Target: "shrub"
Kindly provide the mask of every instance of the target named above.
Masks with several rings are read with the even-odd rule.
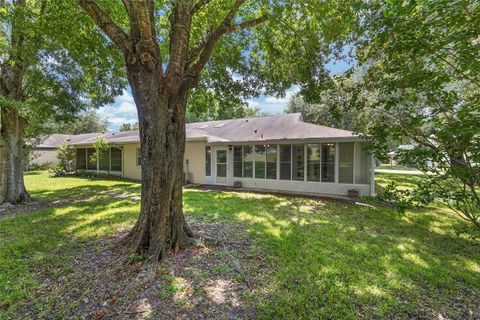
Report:
[[[73,165],[76,153],[75,148],[65,142],[58,147],[57,152],[57,158],[59,161],[59,166],[66,172],[72,172],[73,170]]]
[[[385,187],[381,193],[377,195],[376,200],[377,201],[383,202],[393,206],[397,211],[401,213],[405,213],[408,208],[413,206],[414,202],[410,191],[398,189],[397,184],[393,181]]]
[[[58,177],[65,176],[67,172],[65,170],[62,166],[58,165],[56,166],[54,166],[50,169],[51,177]]]

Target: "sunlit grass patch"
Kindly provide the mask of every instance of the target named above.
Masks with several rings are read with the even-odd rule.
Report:
[[[480,311],[477,302],[480,295],[480,244],[458,233],[467,224],[439,206],[411,210],[403,214],[384,208],[367,208],[332,201],[239,192],[207,192],[203,190],[185,189],[184,194],[184,210],[189,222],[241,225],[256,244],[247,254],[250,258],[247,269],[260,272],[254,289],[244,302],[255,306],[257,317],[261,319],[376,318],[436,318],[440,315],[445,318],[480,318]],[[47,274],[56,279],[75,271],[74,254],[78,248],[88,246],[95,251],[98,239],[119,237],[133,226],[139,211],[139,201],[129,196],[121,197],[111,195],[135,195],[141,191],[138,183],[77,178],[50,178],[44,172],[26,176],[27,186],[33,196],[44,201],[63,201],[63,206],[18,215],[0,220],[0,319],[3,312],[11,311],[29,299],[37,299],[38,274]],[[183,274],[163,273],[160,277],[156,295],[160,300],[171,301],[177,306],[189,308],[195,295],[201,294],[215,303],[221,304],[228,300],[228,289],[233,283],[245,281],[222,249],[213,252],[211,248],[204,248],[191,257],[193,264],[208,261],[208,256],[218,260],[208,272],[192,267]],[[413,177],[392,177],[383,174],[378,178],[381,184],[393,179],[407,188],[415,184]],[[38,309],[50,310],[45,304]],[[75,302],[65,303],[66,309]],[[139,303],[140,307],[147,307],[147,303]]]

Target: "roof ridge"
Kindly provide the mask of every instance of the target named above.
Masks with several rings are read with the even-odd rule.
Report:
[[[301,112],[297,112],[295,113],[278,114],[268,115],[253,116],[249,117],[237,118],[218,120],[210,120],[195,122],[187,123],[187,125],[195,124],[212,123],[230,121],[237,121],[249,119],[259,119],[273,117],[279,117],[298,116],[298,114],[301,118]]]

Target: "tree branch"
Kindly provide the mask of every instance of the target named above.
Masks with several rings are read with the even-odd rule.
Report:
[[[243,22],[235,25],[231,25],[227,27],[226,33],[229,33],[251,28],[267,21],[268,17],[264,15],[258,18]]]
[[[185,66],[187,62],[188,54],[188,46],[191,27],[192,15],[192,5],[186,2],[178,1],[172,10],[171,17],[170,48],[170,60],[166,72],[166,78],[169,78],[175,86],[178,86],[185,70]]]
[[[210,0],[199,0],[193,7],[191,11],[192,15],[200,10],[210,2],[212,1]]]
[[[153,12],[154,10],[154,5],[152,0],[122,0],[126,5],[128,9],[127,10],[131,26],[131,36],[133,43],[137,43],[138,41],[149,42],[155,39],[154,16]]]
[[[84,11],[88,15],[92,18],[97,25],[104,31],[111,40],[122,52],[127,53],[128,49],[128,37],[126,33],[110,18],[106,12],[102,10],[94,0],[76,0],[79,5]]]
[[[187,73],[187,86],[193,86],[196,82],[200,73],[210,58],[216,45],[224,34],[252,27],[261,23],[267,20],[267,16],[264,16],[248,21],[235,25],[230,24],[234,20],[235,16],[240,8],[246,0],[236,0],[236,1],[220,25],[213,31],[206,35],[206,41],[200,40],[197,47],[193,48],[189,56],[189,62],[191,63],[196,60]],[[199,59],[196,59],[197,55]]]

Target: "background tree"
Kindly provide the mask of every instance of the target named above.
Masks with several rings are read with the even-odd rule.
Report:
[[[120,132],[129,131],[137,130],[139,129],[139,125],[138,122],[133,123],[135,124],[127,123],[123,123],[120,128],[119,130]]]
[[[426,203],[436,198],[440,199],[463,218],[480,228],[480,165],[480,65],[480,7],[477,1],[425,1],[381,2],[368,3],[360,7],[363,22],[355,48],[358,65],[366,71],[360,87],[365,92],[376,90],[380,93],[374,106],[376,112],[398,120],[385,126],[380,123],[369,132],[375,137],[374,146],[378,154],[384,154],[387,138],[404,138],[415,144],[416,149],[402,153],[404,163],[426,171],[433,171],[434,175],[425,176],[417,191],[418,199]]]
[[[57,121],[57,122],[52,124],[50,128],[46,128],[48,131],[53,133],[72,134],[74,135],[81,134],[99,132],[107,132],[109,124],[108,120],[102,120],[94,109],[90,109],[80,113],[69,119]]]
[[[321,81],[324,71],[324,64],[335,48],[330,44],[333,40],[346,33],[355,21],[350,11],[350,3],[342,1],[305,1],[189,0],[160,1],[146,0],[123,0],[121,4],[107,1],[77,0],[78,4],[95,22],[124,57],[126,71],[139,116],[142,163],[142,189],[141,212],[136,224],[128,237],[135,252],[147,254],[149,265],[154,265],[172,250],[177,251],[180,247],[188,245],[192,232],[186,225],[182,211],[182,161],[185,145],[185,115],[189,96],[213,88],[227,96],[235,96],[239,92],[247,96],[259,95],[262,89],[265,94],[287,90],[293,84],[304,83],[313,78]],[[234,76],[241,80],[234,81]],[[228,86],[235,82],[235,87]],[[230,94],[235,88],[235,95]]]
[[[404,106],[400,104],[396,106],[396,110],[389,113],[382,112],[377,108],[379,92],[376,88],[369,88],[368,90],[363,86],[364,82],[364,72],[357,70],[353,73],[334,76],[314,92],[304,97],[301,92],[292,97],[285,111],[287,113],[294,113],[298,112],[302,113],[303,120],[310,123],[347,130],[367,135],[371,134],[378,127],[384,127],[388,128],[391,124],[398,124],[399,120],[398,115]],[[397,146],[401,143],[410,141],[400,137],[394,138],[390,136],[385,137],[384,145],[390,148]],[[310,103],[307,99],[311,99]]]
[[[29,197],[23,182],[24,158],[23,152],[25,135],[33,135],[46,123],[53,118],[59,119],[72,117],[77,111],[88,106],[94,107],[111,101],[113,97],[119,94],[125,82],[119,74],[119,55],[105,44],[101,35],[92,36],[93,24],[79,13],[78,7],[71,3],[60,1],[39,0],[37,1],[16,0],[12,1],[0,1],[0,166],[0,204],[4,202],[15,203],[25,201]],[[84,53],[87,50],[95,53],[87,57]]]

